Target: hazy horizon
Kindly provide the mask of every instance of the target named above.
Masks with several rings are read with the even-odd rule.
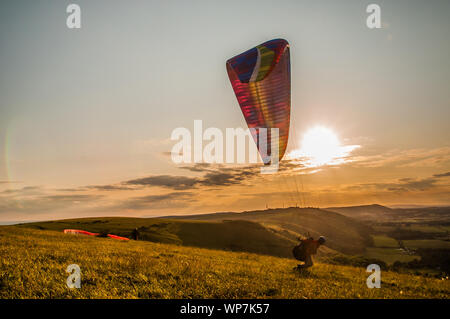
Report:
[[[131,218],[164,218],[175,217],[208,215],[213,214],[225,214],[230,213],[237,214],[249,212],[253,211],[229,211],[205,212],[201,213],[164,215],[146,216],[134,216]],[[304,209],[318,209],[325,210],[329,208],[341,208],[356,207],[375,206],[380,204],[368,204],[366,205],[362,205],[334,207],[297,207],[293,206],[287,207],[270,207],[266,209],[254,210],[254,211],[277,210],[289,209],[293,208]],[[390,206],[379,205],[392,209],[404,209],[437,208],[445,208],[450,207],[449,205],[434,206],[418,205],[388,205]],[[15,221],[0,221],[0,225],[13,225],[31,223],[44,222],[56,220],[72,219],[77,218],[77,216],[60,219],[43,219],[37,220]],[[85,216],[82,218],[108,218],[112,217],[117,218],[126,218],[131,216],[123,215],[117,215],[113,216],[103,215],[95,215],[91,216]]]

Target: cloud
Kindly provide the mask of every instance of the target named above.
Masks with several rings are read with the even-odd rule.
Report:
[[[103,197],[100,195],[79,194],[75,195],[42,195],[30,197],[24,197],[10,196],[1,198],[0,205],[0,214],[15,213],[20,213],[26,215],[31,215],[41,213],[46,213],[61,209],[65,210],[75,205],[84,204],[90,204],[96,202]]]
[[[80,187],[78,188],[63,188],[55,189],[55,191],[60,192],[79,192],[86,191],[87,189],[87,187]]]
[[[118,185],[93,185],[91,186],[87,186],[83,189],[89,189],[101,191],[115,191],[128,190],[132,190],[134,189],[129,187]]]
[[[140,210],[146,210],[166,208],[171,208],[184,207],[188,202],[192,202],[196,201],[193,199],[194,193],[188,192],[173,192],[165,194],[157,195],[150,195],[138,197],[134,197],[123,201],[113,207],[113,209],[117,209],[121,210],[125,209]]]
[[[164,175],[154,175],[156,176],[151,176],[143,178],[135,179],[124,182],[124,184],[130,185],[147,186],[156,186],[170,188],[178,190],[188,189],[193,187],[200,182],[200,179],[195,177],[180,176]]]
[[[447,173],[437,174],[432,175],[437,178],[448,177],[450,177],[450,172],[445,172]]]
[[[229,167],[219,164],[215,165],[202,163],[189,166],[184,166],[179,168],[198,173],[203,173],[203,175],[198,177],[194,176],[155,175],[137,179],[130,180],[122,183],[127,185],[146,186],[155,186],[169,188],[176,190],[184,190],[202,187],[218,187],[234,185],[243,183],[247,180],[257,176],[259,172],[259,166]]]
[[[415,180],[410,180],[399,183],[400,187],[409,190],[418,190],[422,191],[430,189],[434,187],[436,183],[436,180],[432,178],[427,178],[423,179]]]
[[[346,186],[344,189],[350,191],[357,191],[371,189],[384,190],[397,192],[420,191],[425,191],[440,187],[443,185],[439,184],[440,178],[450,176],[450,171],[449,173],[435,174],[431,177],[419,179],[413,178],[403,178],[399,179],[395,182],[375,183],[366,183]]]
[[[253,178],[259,176],[260,165],[233,167],[228,166],[199,163],[181,168],[196,174],[200,176],[155,175],[134,179],[107,185],[91,185],[72,188],[66,188],[49,190],[34,186],[29,186],[18,189],[6,190],[0,193],[0,214],[11,213],[26,216],[41,213],[52,213],[57,210],[66,215],[71,212],[79,212],[85,214],[89,212],[131,210],[143,210],[177,208],[186,208],[189,204],[197,201],[194,197],[199,191],[220,190],[224,187],[242,184]],[[147,187],[160,187],[178,191],[165,194],[159,194],[127,198],[122,200],[116,198],[118,192],[144,192]],[[186,191],[195,189],[196,193]],[[102,192],[112,193],[107,194]]]
[[[232,174],[230,173],[225,173],[216,172],[212,173],[207,173],[201,181],[200,184],[203,186],[226,186],[240,183],[243,179],[241,176]]]
[[[450,147],[440,147],[442,148],[428,149],[393,150],[383,153],[360,155],[355,155],[351,157],[352,161],[349,165],[356,167],[365,167],[374,168],[391,166],[394,167],[408,167],[412,168],[421,167],[435,167],[450,164]]]
[[[212,169],[212,164],[206,163],[196,163],[196,164],[188,166],[181,166],[180,169],[188,170],[194,172],[204,172],[211,171]]]
[[[99,195],[79,194],[74,194],[76,195],[53,195],[43,196],[39,198],[42,200],[47,200],[57,202],[75,202],[90,201],[98,199],[104,196]]]
[[[23,195],[33,195],[40,194],[41,192],[41,187],[37,186],[28,186],[18,189],[8,189],[1,192],[0,193],[1,194]]]

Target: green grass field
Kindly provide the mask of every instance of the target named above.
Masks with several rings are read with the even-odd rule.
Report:
[[[139,241],[124,242],[103,238],[66,235],[56,231],[31,229],[14,226],[1,226],[0,231],[0,298],[7,298],[450,298],[450,281],[385,271],[381,275],[381,289],[369,289],[366,285],[367,274],[364,268],[318,264],[311,269],[302,273],[292,271],[297,262],[292,259],[238,252],[230,252],[168,244]],[[69,264],[77,264],[81,267],[82,289],[69,289],[66,285],[67,276],[66,269]]]
[[[392,265],[396,261],[404,262],[408,262],[416,259],[420,259],[420,256],[416,255],[408,255],[396,248],[384,248],[370,247],[366,249],[365,256],[369,258],[373,258],[381,260],[385,262],[389,265]]]
[[[449,249],[450,251],[450,241],[439,240],[429,239],[425,239],[423,240],[405,240],[403,241],[405,246],[409,248],[415,249],[422,248],[444,249]]]
[[[398,248],[399,246],[398,242],[394,239],[385,235],[372,235],[373,241],[374,241],[374,245],[375,247],[384,248]]]
[[[450,231],[450,226],[438,226],[434,225],[432,226],[428,225],[427,225],[413,224],[409,225],[405,228],[414,231],[419,231],[429,233],[438,233],[436,234],[446,233]]]

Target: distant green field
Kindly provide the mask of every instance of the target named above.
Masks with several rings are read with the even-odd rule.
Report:
[[[365,256],[369,258],[373,258],[381,260],[391,265],[396,261],[404,262],[408,262],[416,259],[420,259],[420,256],[413,255],[409,255],[402,253],[399,249],[393,248],[376,248],[370,247],[366,249]]]
[[[396,227],[394,226],[379,225],[375,225],[371,227],[377,232],[383,233],[387,233],[395,230]]]
[[[14,226],[0,226],[0,298],[297,298],[301,299],[322,298],[450,298],[450,281],[387,271],[382,272],[381,289],[370,289],[365,285],[368,274],[364,268],[331,265],[318,263],[311,269],[300,273],[292,270],[297,261],[290,259],[239,252],[230,252],[141,241],[124,242],[111,239],[85,236],[66,235],[56,231],[40,230]],[[69,264],[78,264],[81,269],[81,289],[70,289],[65,285],[68,275],[65,271]]]
[[[404,228],[406,229],[414,231],[419,231],[429,233],[445,233],[450,231],[450,226],[440,226],[420,225],[416,225],[412,224]]]
[[[408,248],[416,249],[420,248],[439,249],[450,249],[450,242],[448,241],[438,240],[427,239],[423,240],[405,240],[403,241],[404,245]]]
[[[384,248],[398,248],[399,246],[397,240],[394,239],[385,235],[372,235],[372,239],[373,237],[375,247]]]

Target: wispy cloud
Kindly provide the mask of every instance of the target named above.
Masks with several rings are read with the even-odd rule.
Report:
[[[1,194],[5,194],[24,195],[33,195],[40,194],[42,189],[41,187],[37,186],[28,186],[17,189],[8,189],[1,192],[0,193]]]
[[[448,177],[450,177],[450,172],[445,172],[447,173],[437,174],[432,175],[437,178]]]
[[[215,165],[209,164],[196,164],[191,166],[186,166],[180,167],[181,169],[204,174],[201,176],[185,176],[163,175],[155,175],[131,180],[123,182],[123,184],[149,187],[153,186],[169,188],[176,190],[184,190],[202,187],[218,187],[234,185],[242,183],[251,178],[258,176],[259,166],[228,167],[219,164]]]
[[[346,186],[345,189],[350,191],[355,190],[361,190],[374,189],[392,191],[397,192],[420,191],[426,191],[435,188],[445,186],[446,184],[443,185],[439,183],[442,178],[450,176],[450,173],[444,173],[440,174],[435,174],[430,177],[418,179],[416,178],[402,178],[392,182],[368,183],[361,183],[353,185]]]
[[[110,184],[112,185],[95,185],[87,186],[83,188],[81,188],[81,190],[85,189],[103,191],[116,191],[133,190],[133,188],[124,186],[122,185],[116,185]]]
[[[130,185],[145,186],[154,186],[170,188],[178,190],[193,188],[200,182],[200,179],[195,177],[180,176],[164,175],[156,175],[154,176],[150,176],[142,178],[135,179],[124,182],[124,184]]]
[[[374,168],[390,166],[393,167],[436,167],[442,165],[448,165],[450,162],[450,147],[441,147],[443,148],[427,149],[422,148],[420,149],[396,150],[388,151],[380,154],[356,155],[352,157],[353,162],[349,165],[356,167],[369,167]]]
[[[22,215],[33,215],[43,213],[53,212],[57,210],[71,208],[71,206],[77,205],[81,203],[87,204],[96,202],[103,196],[99,195],[92,195],[84,194],[82,195],[43,195],[31,197],[24,197],[20,198],[9,196],[11,197],[2,197],[0,201],[0,214],[2,215],[10,213],[18,213]]]
[[[167,208],[175,208],[185,206],[189,202],[193,202],[197,201],[193,197],[195,193],[188,192],[174,192],[165,194],[157,195],[148,195],[146,196],[134,197],[121,201],[117,204],[109,207],[118,210],[147,210]]]

